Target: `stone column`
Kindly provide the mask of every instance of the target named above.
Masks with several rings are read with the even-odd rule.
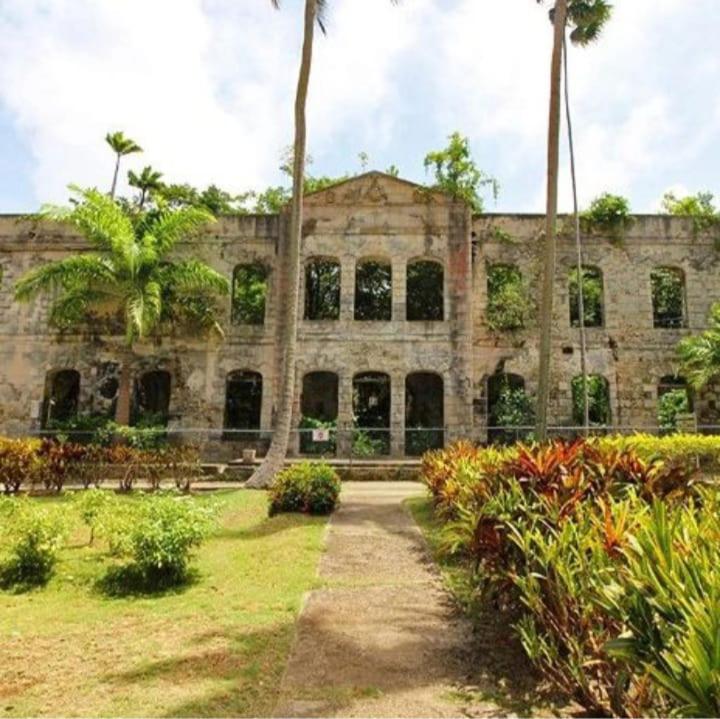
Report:
[[[390,424],[391,433],[390,450],[391,457],[403,458],[405,451],[405,372],[393,372],[391,375],[391,401]]]
[[[341,281],[340,304],[340,322],[349,323],[354,320],[355,269],[356,265],[356,257],[345,255],[340,259],[341,265]]]

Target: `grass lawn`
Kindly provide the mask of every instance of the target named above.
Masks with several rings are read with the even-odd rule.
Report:
[[[322,548],[325,519],[286,514],[268,520],[265,493],[246,490],[213,495],[221,505],[220,528],[199,550],[194,566],[199,570],[196,582],[179,591],[152,596],[109,598],[95,587],[107,564],[104,547],[88,548],[88,532],[79,519],[48,586],[23,594],[0,592],[0,716],[266,716],[273,710],[303,594],[318,584],[316,569]],[[42,500],[67,503],[69,515],[74,518],[69,498]]]

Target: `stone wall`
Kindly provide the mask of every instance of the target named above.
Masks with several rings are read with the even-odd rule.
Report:
[[[444,379],[446,438],[469,435],[482,439],[486,429],[486,379],[499,370],[522,375],[530,392],[537,388],[538,342],[536,321],[519,332],[491,332],[486,323],[487,270],[493,263],[517,264],[527,281],[535,307],[539,298],[539,262],[543,229],[542,216],[486,215],[472,219],[467,209],[443,196],[379,173],[370,173],[306,198],[302,253],[304,265],[314,257],[335,258],[341,266],[341,299],[339,320],[299,320],[295,421],[300,419],[302,379],[307,372],[322,371],[339,375],[338,425],[350,428],[353,420],[353,376],[367,371],[388,373],[391,381],[392,454],[403,455],[407,374],[432,371]],[[639,216],[621,243],[596,235],[584,237],[585,261],[603,272],[605,324],[588,330],[589,369],[608,378],[614,425],[655,427],[658,380],[677,371],[674,348],[679,338],[704,327],[711,302],[720,299],[720,256],[710,238],[695,236],[690,222],[668,217]],[[178,249],[178,254],[198,256],[229,277],[240,263],[262,263],[270,272],[264,325],[244,326],[230,324],[230,301],[223,319],[226,338],[167,336],[140,343],[133,350],[133,371],[137,377],[145,370],[166,369],[172,375],[171,426],[187,429],[222,430],[225,411],[225,385],[229,373],[239,370],[259,372],[263,378],[261,429],[271,430],[282,354],[278,344],[282,304],[287,295],[284,267],[287,220],[284,215],[225,218],[209,227],[200,239]],[[0,218],[0,424],[0,431],[18,434],[40,427],[47,374],[70,367],[81,372],[81,411],[90,412],[104,405],[98,389],[110,365],[122,355],[122,338],[89,328],[81,334],[60,335],[48,327],[48,301],[20,306],[12,300],[12,285],[27,269],[88,247],[65,228],[7,216]],[[579,373],[578,331],[570,326],[567,279],[575,260],[574,238],[562,233],[559,243],[553,343],[552,420],[565,425],[571,417],[570,381]],[[431,258],[444,266],[444,321],[411,322],[406,320],[406,282],[408,261]],[[355,267],[363,259],[385,260],[392,266],[392,320],[368,322],[354,320]],[[687,328],[654,329],[649,274],[656,265],[682,268],[686,282]],[[703,422],[716,422],[715,394],[710,391],[696,401]],[[218,444],[229,457],[238,447]]]

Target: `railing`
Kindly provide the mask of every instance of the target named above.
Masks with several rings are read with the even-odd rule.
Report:
[[[321,429],[295,429],[291,432],[288,455],[315,458],[334,458],[351,462],[389,458],[417,458],[428,450],[441,448],[452,441],[467,439],[478,444],[510,444],[515,442],[533,440],[534,426],[492,426],[486,427],[446,426],[442,427],[348,427]],[[271,443],[273,431],[260,429],[192,428],[175,428],[171,427],[158,434],[156,429],[133,429],[134,438],[152,438],[162,444],[189,444],[197,447],[206,461],[229,461],[241,458],[244,450],[254,450],[258,459],[265,455]],[[602,436],[612,434],[628,435],[638,433],[661,435],[673,432],[654,425],[606,425],[589,427],[587,436]],[[60,432],[56,430],[36,430],[16,433],[16,436],[61,437],[71,442],[88,443],[94,438],[92,432],[81,430]],[[548,436],[570,439],[583,436],[587,433],[581,425],[552,425],[548,427]],[[706,424],[697,426],[697,434],[720,435],[720,424]]]

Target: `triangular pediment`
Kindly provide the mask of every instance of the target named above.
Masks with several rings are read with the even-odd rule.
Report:
[[[361,206],[402,205],[423,204],[447,204],[452,201],[443,193],[412,182],[385,173],[373,171],[349,179],[319,191],[305,195],[305,204],[309,206],[324,206],[328,205]]]

